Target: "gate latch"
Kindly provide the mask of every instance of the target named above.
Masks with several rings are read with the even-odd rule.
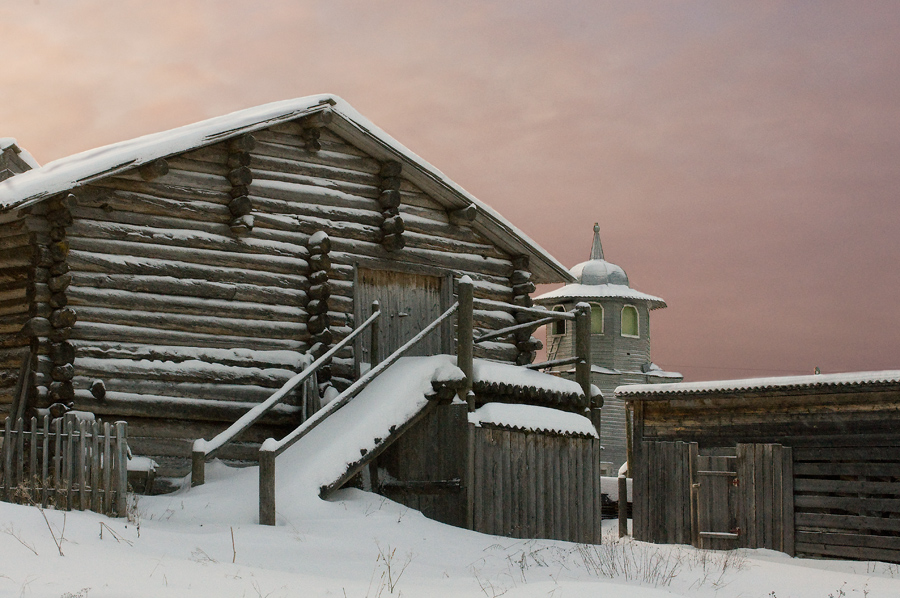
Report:
[[[741,535],[741,528],[739,527],[737,527],[733,529],[732,528],[731,533],[736,535],[739,536]]]
[[[734,477],[731,482],[731,485],[735,487],[739,487],[739,479],[738,477]]]

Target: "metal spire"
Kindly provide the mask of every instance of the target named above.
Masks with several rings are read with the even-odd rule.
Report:
[[[604,258],[599,232],[600,228],[599,223],[595,223],[593,230],[594,230],[594,235],[590,258],[592,260],[603,260]]]

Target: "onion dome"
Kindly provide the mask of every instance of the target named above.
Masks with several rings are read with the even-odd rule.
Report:
[[[594,223],[594,236],[589,260],[576,265],[570,271],[576,282],[568,284],[554,291],[549,292],[535,298],[536,302],[544,304],[555,303],[562,301],[588,301],[609,298],[615,298],[647,302],[650,309],[666,307],[665,301],[661,298],[646,294],[630,288],[627,275],[621,267],[605,260],[599,233],[599,223]]]

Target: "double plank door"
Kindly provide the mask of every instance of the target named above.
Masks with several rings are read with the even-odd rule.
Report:
[[[361,323],[370,315],[374,300],[379,302],[382,315],[379,319],[378,350],[380,359],[384,359],[430,324],[449,307],[451,290],[448,277],[427,275],[387,270],[379,270],[358,268],[354,296],[356,322]],[[432,355],[451,352],[452,318],[447,325],[434,331],[405,354],[412,356]],[[356,346],[356,361],[358,373],[366,371],[371,363],[371,336],[363,333]]]

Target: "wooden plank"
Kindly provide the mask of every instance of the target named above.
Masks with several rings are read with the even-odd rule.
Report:
[[[99,422],[95,420],[91,425],[91,488],[92,492],[91,497],[91,510],[97,512],[101,512],[102,506],[101,478],[101,427]]]
[[[519,485],[514,478],[514,471],[512,465],[511,440],[515,432],[507,430],[501,430],[501,444],[499,448],[502,471],[502,493],[500,497],[501,503],[496,505],[498,513],[502,513],[502,519],[497,519],[502,522],[500,526],[500,533],[505,536],[514,537],[514,515],[513,510],[517,508],[518,490]]]
[[[546,463],[547,459],[547,454],[546,437],[542,434],[533,435],[535,450],[535,477],[536,481],[535,496],[535,513],[536,517],[535,522],[535,538],[548,538],[548,528],[547,523],[552,514],[550,508],[547,503],[546,499],[551,489],[548,484],[547,469]]]
[[[805,508],[816,508],[823,509],[832,508],[853,511],[864,510],[872,512],[891,513],[900,513],[900,499],[889,499],[857,497],[822,496],[798,495],[794,498],[796,507]]]
[[[844,530],[870,530],[878,532],[900,532],[900,518],[888,518],[825,513],[814,513],[796,512],[795,517],[796,530],[807,528],[824,528],[837,531]]]
[[[581,494],[579,484],[579,459],[576,450],[577,439],[571,438],[563,437],[567,460],[569,464],[569,481],[567,494],[569,498],[569,522],[568,537],[571,541],[580,542],[581,520],[581,515],[580,500]]]
[[[538,538],[537,523],[538,512],[537,509],[538,477],[536,468],[535,433],[526,433],[524,437],[525,447],[525,459],[524,459],[526,471],[525,483],[526,491],[526,507],[524,521],[523,537],[528,538]]]
[[[762,444],[758,449],[761,453],[763,476],[763,493],[761,525],[763,533],[762,547],[770,549],[774,548],[773,541],[772,524],[774,516],[774,508],[773,499],[774,495],[773,476],[773,456],[771,444]]]
[[[880,494],[900,494],[900,481],[878,481],[856,480],[842,480],[807,478],[798,478],[795,483],[795,489],[800,492],[839,493]]]
[[[690,485],[690,542],[693,547],[700,548],[700,543],[699,534],[700,530],[699,513],[699,498],[700,480],[698,472],[698,454],[699,448],[697,443],[693,442],[688,445],[688,460],[690,471],[689,479]]]
[[[795,556],[795,524],[794,501],[793,452],[791,447],[784,447],[782,457],[783,457],[782,466],[783,489],[782,505],[783,511],[782,518],[783,530],[782,543],[783,551],[791,556]]]
[[[670,473],[673,483],[671,488],[670,501],[672,505],[672,517],[669,524],[672,529],[673,544],[685,544],[689,541],[685,538],[684,520],[684,484],[686,480],[684,462],[684,443],[678,440],[672,444],[672,460]]]
[[[772,549],[784,552],[784,546],[783,542],[784,534],[784,487],[783,466],[784,462],[783,451],[783,447],[778,444],[772,444],[771,451],[772,489],[773,489],[771,535]]]
[[[50,466],[51,455],[50,450],[50,416],[46,414],[43,418],[42,437],[41,480],[42,478],[41,499],[41,504],[44,508],[48,507],[50,491],[49,487],[52,482]]]
[[[798,541],[796,544],[796,551],[799,556],[804,556],[835,557],[851,559],[868,560],[877,560],[896,563],[900,562],[900,551],[874,548],[864,548],[851,546],[813,544],[803,543]]]
[[[856,534],[825,532],[797,531],[796,538],[798,543],[815,544],[826,546],[849,546],[861,548],[873,548],[895,550],[900,557],[900,544],[896,536],[878,536],[866,534]]]

